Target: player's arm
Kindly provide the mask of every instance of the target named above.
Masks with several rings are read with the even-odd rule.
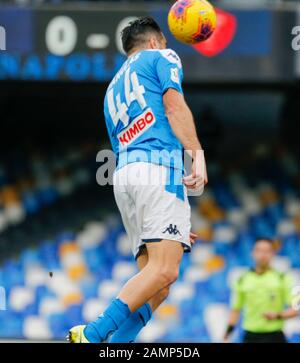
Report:
[[[232,290],[231,297],[230,306],[231,304],[231,309],[229,314],[229,318],[227,328],[224,335],[224,342],[228,342],[231,334],[234,330],[239,321],[241,313],[242,308],[243,310],[244,304],[244,294],[242,288],[242,282],[243,280],[241,276],[235,283]]]
[[[170,88],[164,95],[163,98],[166,114],[173,131],[182,144],[185,150],[190,150],[194,153],[199,150],[203,150],[197,136],[194,122],[192,114],[189,108],[184,99],[183,95],[174,89]]]
[[[241,312],[239,309],[233,309],[230,311],[229,318],[227,328],[224,337],[224,341],[228,341],[229,338],[231,334],[234,330],[239,321]]]
[[[207,183],[207,176],[205,160],[203,150],[197,135],[194,121],[192,113],[185,100],[182,94],[175,89],[170,88],[164,93],[163,99],[166,115],[174,133],[181,143],[186,151],[191,155],[193,159],[192,174],[184,178],[184,182],[190,189],[197,189],[202,185]]]
[[[279,313],[265,313],[265,318],[269,320],[285,320],[293,318],[298,316],[298,312],[292,308],[289,308]]]
[[[291,308],[287,308],[287,309],[279,313],[273,312],[267,312],[263,314],[266,320],[286,320],[297,317],[298,316],[298,312],[295,309]]]
[[[289,308],[285,310],[281,313],[280,314],[280,318],[284,320],[285,320],[297,317],[298,315],[298,311],[296,311],[296,310],[292,308]]]
[[[191,175],[184,178],[184,182],[189,189],[197,189],[205,183],[207,182],[206,165],[205,166],[204,154],[196,133],[196,130],[192,114],[184,99],[182,87],[183,73],[181,61],[177,54],[172,49],[165,49],[156,53],[156,72],[160,83],[166,115],[174,133],[181,143],[186,151],[190,153],[193,158],[192,173]]]

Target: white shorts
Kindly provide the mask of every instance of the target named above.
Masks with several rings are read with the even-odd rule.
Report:
[[[191,229],[190,218],[190,207],[185,186],[183,186],[183,196],[184,200],[178,198],[176,193],[166,191],[166,186],[168,171],[167,167],[149,163],[139,162],[129,164],[115,172],[114,177],[114,192],[116,201],[122,217],[123,223],[129,238],[135,258],[139,255],[140,249],[148,242],[158,242],[164,239],[181,242],[186,252],[190,251],[191,247],[189,234]]]

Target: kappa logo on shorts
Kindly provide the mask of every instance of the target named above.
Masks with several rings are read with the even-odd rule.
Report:
[[[169,227],[166,228],[165,231],[161,232],[164,233],[169,232],[167,233],[175,235],[179,234],[181,237],[181,234],[179,230],[177,229],[177,225],[174,225],[174,228],[172,223],[171,225],[170,223]]]

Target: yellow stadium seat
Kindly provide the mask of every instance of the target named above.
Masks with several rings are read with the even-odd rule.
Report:
[[[298,215],[296,215],[294,219],[295,227],[296,225],[296,230],[298,233],[299,235],[300,233],[300,214]]]
[[[214,222],[219,221],[223,219],[225,215],[225,212],[221,209],[213,198],[209,198],[202,200],[200,199],[198,206],[198,211],[200,215],[206,218],[210,221]]]
[[[70,241],[71,242],[66,242],[61,245],[60,248],[60,256],[62,257],[69,253],[76,252],[80,251],[79,250],[79,246],[74,242]]]
[[[162,320],[168,320],[166,319],[177,317],[178,313],[178,310],[176,305],[170,304],[164,304],[159,308],[157,313],[159,318]]]
[[[279,198],[279,197],[278,193],[274,190],[273,189],[269,189],[265,191],[263,191],[260,195],[260,199],[264,206],[265,205],[266,205],[278,202]]]
[[[195,232],[198,236],[198,238],[204,241],[211,241],[213,235],[213,231],[211,227],[204,227],[195,231]]]
[[[2,196],[3,204],[6,206],[13,205],[11,204],[15,204],[20,201],[18,200],[20,199],[16,188],[12,186],[7,186],[2,189]]]
[[[204,267],[206,271],[212,272],[217,271],[223,268],[225,264],[225,263],[224,259],[220,256],[213,256],[205,262]]]
[[[64,296],[63,300],[63,304],[66,306],[77,304],[81,303],[82,299],[82,298],[81,294],[77,293],[72,293],[65,296]]]
[[[281,241],[277,240],[274,240],[273,244],[275,251],[279,251],[282,245]]]
[[[86,273],[86,267],[83,265],[77,265],[70,267],[67,271],[69,277],[73,280],[78,280],[82,278]]]

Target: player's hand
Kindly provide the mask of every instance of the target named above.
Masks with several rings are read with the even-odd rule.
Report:
[[[196,234],[192,232],[190,234],[190,242],[192,246],[193,246],[196,241],[197,237],[198,237],[197,234]]]
[[[277,320],[278,318],[278,313],[271,312],[267,312],[263,314],[264,318],[268,320]]]
[[[203,151],[199,150],[196,154],[196,156],[193,161],[192,168],[192,173],[189,175],[183,178],[183,182],[185,186],[189,189],[193,190],[197,190],[204,187],[207,184],[208,180],[206,164]]]

